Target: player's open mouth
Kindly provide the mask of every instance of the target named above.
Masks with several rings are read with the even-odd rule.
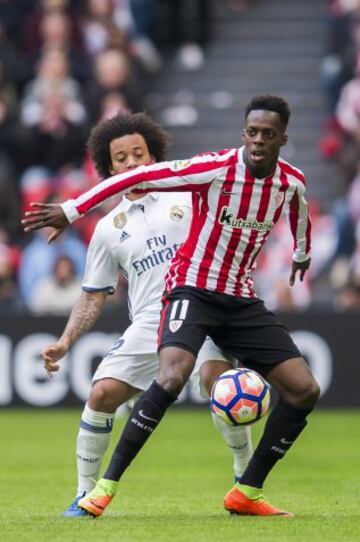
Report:
[[[266,156],[264,152],[262,151],[252,151],[251,154],[251,160],[254,162],[259,162],[263,160]]]

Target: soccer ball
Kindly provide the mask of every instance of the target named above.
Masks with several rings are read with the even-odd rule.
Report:
[[[213,385],[210,403],[211,410],[227,424],[233,426],[250,424],[255,422],[265,415],[268,410],[270,402],[270,392],[269,387],[265,381],[259,374],[252,370],[245,368],[243,369],[235,369],[229,370],[220,375]]]

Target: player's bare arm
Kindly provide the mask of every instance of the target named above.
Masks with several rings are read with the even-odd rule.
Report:
[[[41,354],[44,364],[45,369],[50,373],[58,371],[60,367],[58,362],[62,359],[76,340],[92,327],[100,314],[106,301],[107,292],[83,292],[79,297],[74,306],[71,312],[68,322],[62,335],[57,343],[46,346]]]
[[[292,265],[292,269],[289,281],[290,286],[294,286],[296,278],[297,274],[299,274],[300,281],[302,282],[306,273],[310,266],[311,260],[310,256],[308,259],[302,262],[297,262],[293,260]]]
[[[23,218],[21,222],[25,232],[32,232],[45,227],[53,227],[54,231],[48,236],[48,241],[51,242],[59,236],[69,224],[69,222],[60,204],[47,204],[35,202],[30,204],[35,210],[25,212],[25,218]]]

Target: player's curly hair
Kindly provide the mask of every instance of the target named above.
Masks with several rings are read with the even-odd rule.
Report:
[[[286,128],[291,114],[289,105],[285,99],[279,96],[269,95],[261,95],[253,97],[245,109],[245,120],[249,114],[253,110],[265,110],[275,112],[279,114],[282,123],[285,129]]]
[[[111,167],[110,144],[114,139],[136,133],[142,135],[147,145],[150,155],[154,157],[157,162],[165,160],[169,143],[171,139],[170,135],[155,121],[150,116],[142,112],[133,114],[127,113],[119,113],[95,126],[91,131],[87,143],[87,149],[99,175],[102,178],[109,177]]]

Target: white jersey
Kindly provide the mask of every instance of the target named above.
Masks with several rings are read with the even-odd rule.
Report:
[[[310,253],[310,238],[311,226],[305,194],[305,176],[300,170],[279,158],[275,171],[266,179],[255,178],[244,163],[242,147],[193,157],[189,160],[166,162],[140,167],[128,172],[111,177],[74,200],[67,201],[62,206],[70,222],[112,195],[135,189],[147,191],[193,191],[193,216],[189,236],[171,262],[166,281],[166,290],[170,291],[178,286],[193,286],[240,297],[255,297],[251,272],[256,267],[256,259],[272,228],[278,221],[283,212],[287,212],[294,243],[293,259],[298,262],[308,260]]]
[[[182,242],[186,239],[192,214],[191,195],[186,193],[152,193],[132,202],[124,196],[119,205],[98,222],[88,250],[84,277],[82,286],[84,291],[107,291],[112,294],[116,286],[119,271],[127,277],[129,285],[128,293],[130,314],[132,321],[145,317],[159,321],[162,293],[164,289],[164,279],[169,263]]]
[[[168,193],[151,193],[136,201],[131,201],[126,198],[112,211],[98,222],[88,250],[83,286],[83,290],[90,292],[97,291],[113,292],[117,281],[118,273],[122,272],[128,277],[130,314],[133,322],[118,340],[99,365],[93,377],[93,382],[106,378],[113,378],[127,383],[140,390],[147,390],[156,376],[159,364],[157,349],[157,333],[160,317],[161,299],[164,288],[164,279],[169,263],[176,251],[187,235],[192,213],[190,194]],[[200,385],[200,369],[202,364],[209,360],[222,360],[236,367],[236,359],[225,355],[211,340],[207,339],[199,352],[191,380],[194,387],[203,397],[207,397],[206,392]]]

